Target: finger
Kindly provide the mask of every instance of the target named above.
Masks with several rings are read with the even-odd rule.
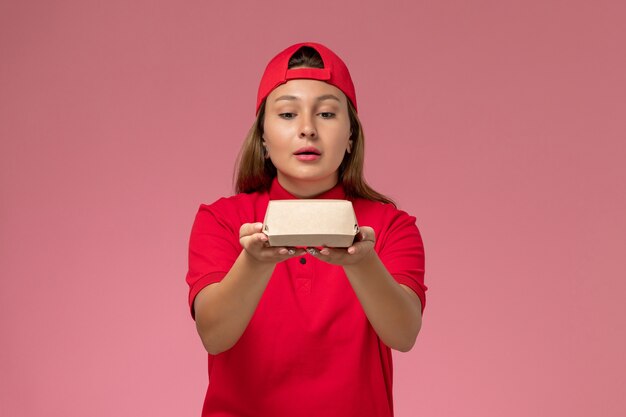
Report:
[[[240,228],[240,232],[239,234],[240,238],[251,235],[255,233],[258,233],[262,231],[263,224],[259,222],[255,223],[244,223]]]
[[[265,234],[261,233],[254,233],[254,234],[243,236],[239,239],[243,242],[246,242],[251,245],[255,245],[262,246],[266,244],[269,240],[267,236]]]
[[[365,250],[365,251],[369,249],[368,248],[373,246],[374,242],[370,240],[362,240],[364,241],[357,242],[355,243],[351,246],[347,248],[347,253],[351,255],[353,255],[361,253]]]
[[[375,241],[375,233],[374,231],[371,227],[363,226],[360,231],[362,239],[362,241]]]
[[[331,250],[327,247],[323,247],[319,249],[315,247],[308,247],[307,249],[306,247],[306,252],[313,256],[317,256],[321,254],[324,255],[329,255]]]
[[[366,240],[367,236],[365,231],[362,228],[356,236],[355,235],[354,243],[361,242],[365,240]]]
[[[297,248],[291,247],[280,247],[282,248],[278,248],[278,253],[281,255],[287,255],[291,257],[304,255],[307,251],[303,249],[298,250]]]
[[[275,248],[275,251],[280,255],[285,255],[292,256],[296,254],[296,253],[295,249],[286,247],[278,247],[280,248]]]
[[[245,248],[246,250],[258,253],[264,249],[269,247],[268,240],[267,236],[261,233],[257,233],[247,236],[243,236],[240,240],[241,246]]]
[[[287,254],[290,256],[294,257],[295,256],[304,256],[307,252],[311,253],[307,250],[309,249],[294,247],[286,247],[287,251],[288,250]]]

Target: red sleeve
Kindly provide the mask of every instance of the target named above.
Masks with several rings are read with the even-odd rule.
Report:
[[[195,319],[193,307],[195,296],[207,285],[221,281],[228,272],[241,252],[241,247],[238,240],[239,226],[235,228],[224,213],[219,208],[219,201],[209,206],[202,204],[197,213],[192,228],[189,243],[189,267],[186,279],[189,286],[189,303],[191,314]]]
[[[389,272],[398,283],[406,285],[414,291],[420,299],[423,314],[426,301],[425,293],[427,289],[424,283],[425,265],[424,247],[420,233],[415,223],[415,217],[409,215],[405,212],[398,210],[394,214],[389,225],[382,235],[377,238],[381,240],[378,253],[381,260]]]

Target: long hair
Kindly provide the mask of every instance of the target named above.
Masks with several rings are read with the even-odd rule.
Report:
[[[236,193],[249,193],[269,190],[271,184],[277,173],[276,169],[271,160],[265,158],[262,142],[265,101],[260,106],[255,120],[246,137],[239,154],[235,168],[234,182]],[[350,100],[348,100],[348,111],[352,133],[350,138],[352,142],[351,154],[346,152],[338,170],[338,177],[344,188],[346,197],[353,198],[361,198],[395,205],[393,200],[370,187],[365,180],[363,174],[365,147],[363,129],[355,109]],[[317,52],[311,47],[301,47],[290,59],[288,68],[300,67],[323,68],[323,61]]]

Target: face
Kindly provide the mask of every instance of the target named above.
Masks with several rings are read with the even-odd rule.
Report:
[[[266,148],[269,157],[276,168],[279,182],[289,191],[297,195],[298,189],[309,194],[317,189],[322,192],[333,187],[338,182],[338,169],[346,152],[350,152],[352,144],[347,99],[344,93],[336,87],[322,81],[305,79],[295,79],[279,86],[268,95],[265,106],[263,144]]]

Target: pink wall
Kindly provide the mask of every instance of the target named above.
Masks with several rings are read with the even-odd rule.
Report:
[[[0,3],[0,338],[0,416],[198,416],[206,384],[206,358],[187,309],[185,283],[187,239],[198,204],[230,193],[232,166],[242,138],[253,120],[257,83],[268,58],[289,44],[305,40],[325,42],[345,59],[352,71],[368,141],[367,172],[370,182],[416,216],[426,245],[429,300],[417,346],[409,353],[394,352],[396,416],[572,416],[626,416],[626,334],[624,254],[626,250],[626,57],[624,50],[626,11],[621,1],[426,1],[364,6],[362,1],[300,3],[252,2],[246,6],[229,2],[119,1],[107,2],[61,1],[7,1]]]

